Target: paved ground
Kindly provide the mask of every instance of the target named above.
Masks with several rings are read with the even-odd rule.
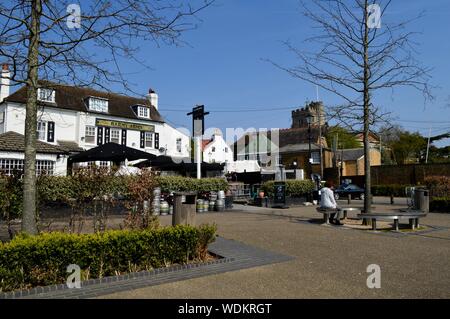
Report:
[[[209,213],[198,215],[197,223],[217,223],[220,236],[237,240],[256,247],[293,257],[291,261],[270,265],[218,274],[127,291],[104,296],[104,298],[375,298],[450,298],[450,214],[430,214],[422,221],[431,231],[406,235],[404,234],[355,230],[342,227],[321,225],[318,221],[319,216],[315,211],[315,207],[304,207],[278,210],[235,205],[239,212]],[[381,268],[381,289],[368,289],[366,285],[367,276],[366,269],[369,264],[378,264]],[[400,206],[385,205],[389,199],[380,198],[375,200],[376,210],[387,210],[404,206],[404,202],[396,201]],[[170,223],[170,216],[162,216],[160,221],[164,224]],[[360,206],[361,202],[355,201],[353,206]]]

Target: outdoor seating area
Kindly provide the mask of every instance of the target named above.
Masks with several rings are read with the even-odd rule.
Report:
[[[409,220],[409,225],[411,230],[419,228],[419,219],[424,217],[428,214],[421,211],[411,212],[388,212],[380,213],[362,214],[358,214],[358,218],[364,220],[371,220],[372,230],[377,230],[377,220],[394,220],[394,229],[399,232],[399,221],[405,219]]]

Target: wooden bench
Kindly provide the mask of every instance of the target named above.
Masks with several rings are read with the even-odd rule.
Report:
[[[356,216],[360,219],[370,219],[372,222],[372,230],[376,230],[376,219],[387,219],[394,220],[394,227],[397,232],[399,229],[399,219],[409,219],[410,228],[414,230],[414,229],[419,227],[419,218],[425,217],[427,214],[421,211],[409,211],[405,212],[397,212],[377,213],[373,213],[367,214],[361,213]]]

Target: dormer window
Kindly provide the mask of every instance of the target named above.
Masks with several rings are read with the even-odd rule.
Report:
[[[138,117],[143,118],[147,118],[147,120],[150,116],[148,115],[150,115],[149,108],[144,106],[138,106]]]
[[[56,103],[55,102],[55,90],[46,88],[38,88],[38,100],[44,102]]]
[[[109,100],[95,97],[90,97],[89,100],[89,110],[93,111],[98,112],[108,113],[108,101]]]

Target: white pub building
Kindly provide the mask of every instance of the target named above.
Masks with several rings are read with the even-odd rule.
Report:
[[[64,85],[44,81],[40,81],[38,92],[39,109],[38,114],[37,133],[39,141],[37,147],[37,171],[44,170],[49,174],[65,175],[67,171],[67,158],[71,154],[92,148],[105,143],[111,142],[124,145],[157,155],[166,155],[176,157],[190,157],[190,137],[166,123],[158,111],[158,95],[151,89],[145,99],[94,90],[89,88]],[[26,91],[25,85],[10,95],[9,76],[8,66],[3,65],[0,92],[0,171],[7,174],[11,173],[15,169],[23,169],[24,149],[24,142]],[[107,163],[96,163],[100,165],[110,165]]]

